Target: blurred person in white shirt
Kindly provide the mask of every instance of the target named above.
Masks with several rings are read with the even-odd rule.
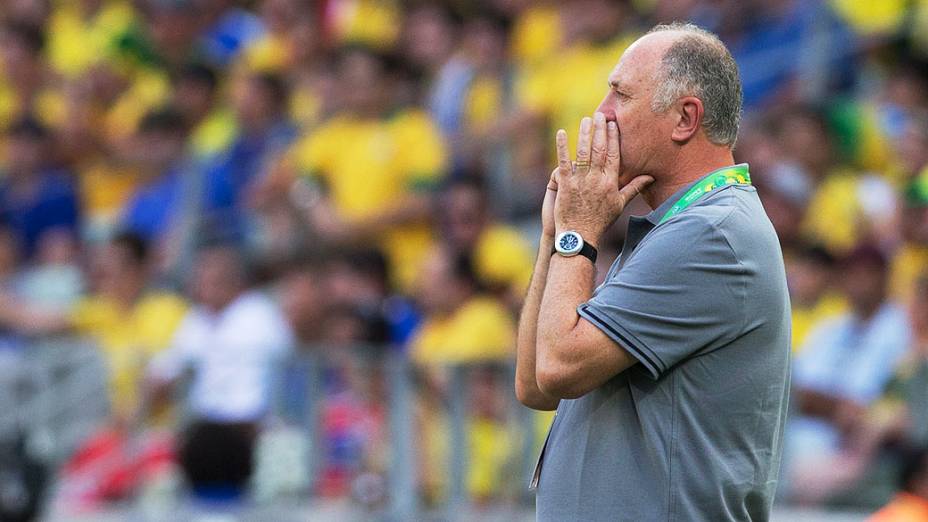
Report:
[[[193,373],[186,402],[189,421],[183,431],[179,453],[181,465],[196,495],[213,500],[227,500],[239,498],[252,471],[254,443],[262,420],[269,409],[275,370],[292,345],[292,334],[282,311],[272,299],[258,291],[249,289],[245,260],[235,247],[227,245],[207,246],[199,252],[192,279],[191,293],[197,304],[187,315],[178,328],[171,347],[152,361],[148,372],[156,394],[162,396],[187,371]]]

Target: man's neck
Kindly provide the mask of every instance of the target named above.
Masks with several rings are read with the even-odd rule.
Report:
[[[669,198],[681,189],[692,184],[714,170],[733,165],[734,161],[731,151],[727,149],[714,149],[709,153],[687,158],[681,158],[673,162],[667,171],[658,175],[654,175],[655,181],[642,192],[642,196],[646,202],[652,209],[656,209]]]

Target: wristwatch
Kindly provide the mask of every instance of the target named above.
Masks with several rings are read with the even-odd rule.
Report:
[[[566,231],[561,233],[556,237],[552,254],[557,253],[565,257],[572,257],[578,255],[584,256],[595,264],[597,256],[597,249],[584,241],[580,234],[574,231]]]

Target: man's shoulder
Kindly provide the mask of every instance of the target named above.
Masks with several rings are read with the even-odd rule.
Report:
[[[680,214],[682,216],[690,213],[691,220],[703,222],[707,225],[715,228],[724,226],[726,230],[735,230],[765,222],[769,222],[757,195],[756,189],[752,186],[731,185],[716,190],[700,199],[685,212]]]
[[[657,230],[664,229],[664,233],[686,237],[698,237],[703,241],[718,241],[727,245],[735,256],[741,259],[747,259],[775,255],[782,258],[776,233],[753,186],[729,186],[707,195],[684,212],[662,224]]]

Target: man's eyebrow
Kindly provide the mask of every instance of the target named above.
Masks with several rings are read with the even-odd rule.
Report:
[[[622,85],[616,80],[607,80],[607,83],[610,88],[614,90],[622,90]]]

